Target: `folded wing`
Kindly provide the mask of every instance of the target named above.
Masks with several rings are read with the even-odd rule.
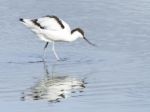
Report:
[[[70,31],[70,28],[68,24],[62,20],[61,21],[58,17],[54,16],[47,16],[37,19],[37,23],[41,26],[41,28],[48,30],[55,30],[57,31],[61,30],[65,30]]]

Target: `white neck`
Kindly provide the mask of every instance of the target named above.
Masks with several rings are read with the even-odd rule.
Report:
[[[79,38],[79,35],[76,33],[72,33],[69,38],[68,40],[71,42],[72,41],[74,41]]]

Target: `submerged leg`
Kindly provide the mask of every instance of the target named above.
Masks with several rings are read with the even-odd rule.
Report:
[[[49,43],[50,42],[46,42],[46,43],[44,47],[43,57],[43,61],[45,57],[45,52],[47,47]]]
[[[57,54],[55,50],[55,45],[54,44],[56,43],[52,42],[52,50],[57,60],[61,60],[60,59]]]

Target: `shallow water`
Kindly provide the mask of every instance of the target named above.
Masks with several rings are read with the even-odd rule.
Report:
[[[17,0],[10,1],[6,0],[0,0],[0,8],[1,12],[0,21],[0,45],[1,43],[0,52],[0,109],[4,112],[47,112],[51,111],[58,112],[80,112],[84,111],[89,112],[134,112],[132,111],[141,112],[149,112],[150,110],[150,63],[150,51],[149,47],[150,43],[149,33],[150,23],[150,2],[147,0],[128,0],[124,1],[120,0],[91,0],[73,1],[65,0],[61,1],[55,0],[47,1],[49,0],[27,0],[23,1]],[[80,27],[84,29],[86,33],[86,37],[99,47],[92,47],[82,40],[78,40],[71,43],[60,43],[56,44],[56,49],[61,57],[67,58],[67,61],[57,62],[51,50],[51,46],[48,47],[46,55],[46,63],[41,62],[44,43],[38,40],[35,35],[18,22],[18,18],[23,17],[31,17],[29,18],[39,17],[47,14],[52,15],[57,15],[66,21],[71,25],[71,28]]]

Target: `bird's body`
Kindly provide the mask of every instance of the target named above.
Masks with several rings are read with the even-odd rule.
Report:
[[[93,44],[91,43],[84,37],[84,33],[82,29],[78,28],[77,28],[73,30],[71,30],[69,25],[64,21],[55,16],[45,16],[43,17],[42,17],[38,19],[26,19],[20,18],[20,20],[23,24],[34,32],[41,40],[46,42],[46,44],[44,48],[44,52],[45,52],[45,48],[46,48],[49,42],[53,42],[53,46],[52,50],[53,50],[55,55],[58,61],[59,59],[60,61],[60,59],[56,53],[55,50],[54,46],[54,42],[70,42],[76,40],[77,38],[81,38],[85,39],[88,43]]]

